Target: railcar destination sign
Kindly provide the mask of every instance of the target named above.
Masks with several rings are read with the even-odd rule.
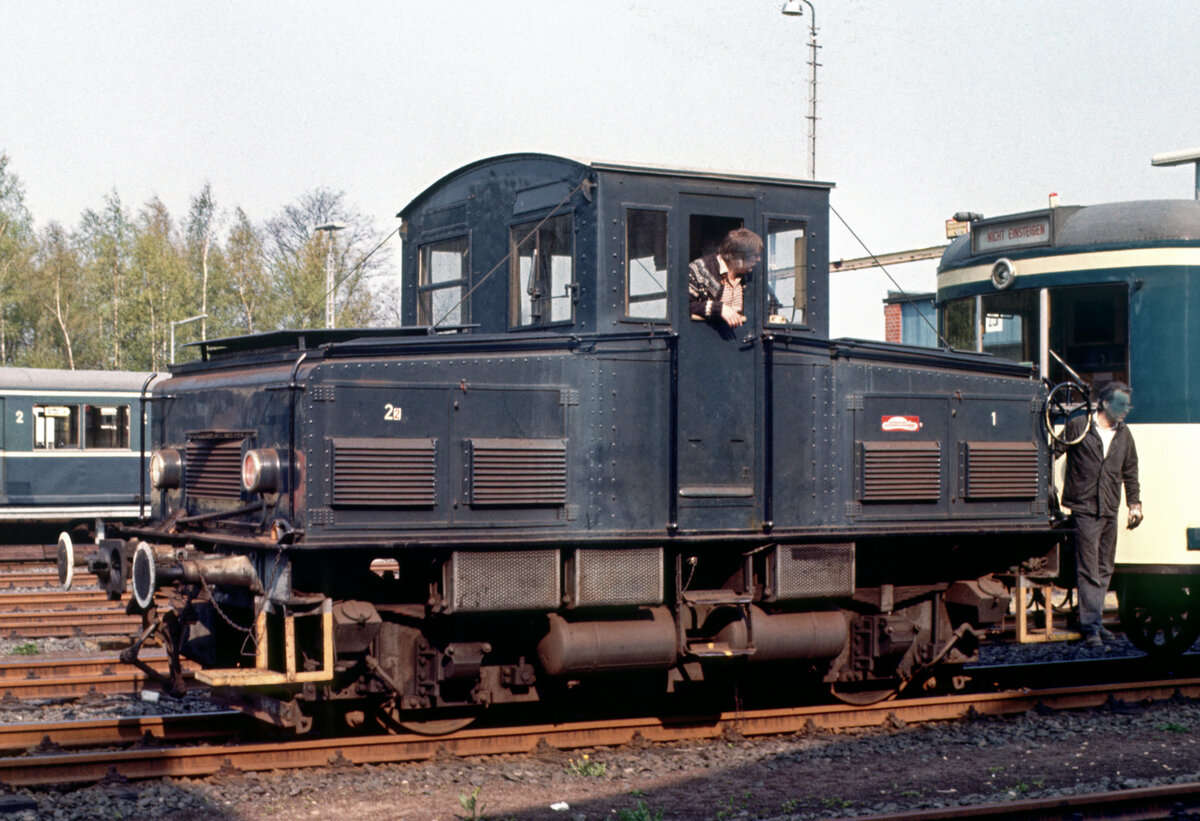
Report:
[[[1036,215],[1029,215],[993,222],[977,222],[971,226],[973,253],[977,254],[1026,247],[1048,245],[1052,242],[1052,220],[1049,212]]]

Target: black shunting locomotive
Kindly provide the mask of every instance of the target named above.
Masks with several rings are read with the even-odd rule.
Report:
[[[316,715],[435,733],[465,725],[491,704],[540,701],[580,680],[635,682],[667,692],[720,676],[804,675],[846,700],[864,703],[975,656],[982,631],[1004,618],[1013,573],[1054,572],[1057,538],[1046,517],[1049,456],[1041,421],[1045,390],[1030,368],[982,355],[828,338],[828,192],[827,184],[794,179],[577,161],[535,153],[480,160],[445,176],[402,210],[404,328],[283,331],[199,343],[200,360],[177,366],[152,388],[151,508],[140,524],[112,529],[89,555],[62,550],[62,574],[86,560],[113,595],[131,586],[146,625],[124,658],[135,664],[141,643],[156,634],[172,654],[200,662],[195,678],[262,719],[305,732]],[[758,232],[766,246],[745,287],[745,324],[733,331],[689,311],[687,267],[739,226]]]

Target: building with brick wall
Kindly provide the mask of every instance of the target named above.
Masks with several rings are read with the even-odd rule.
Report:
[[[890,290],[884,302],[885,326],[885,341],[926,347],[939,347],[935,330],[937,322],[933,293],[906,293]]]

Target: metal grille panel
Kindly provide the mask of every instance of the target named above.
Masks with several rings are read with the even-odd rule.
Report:
[[[940,442],[861,442],[861,475],[860,498],[866,502],[891,502],[936,501],[941,497],[941,461]]]
[[[454,552],[445,567],[446,597],[450,612],[518,611],[525,610],[556,610],[561,603],[560,552],[556,550],[541,550],[482,552]]]
[[[855,543],[834,543],[795,546],[783,545],[777,546],[769,557],[767,578],[768,596],[775,601],[801,599],[851,596],[855,587]]]
[[[652,605],[662,604],[664,592],[663,548],[643,548],[639,549],[582,549],[577,551],[574,558],[573,589],[571,593],[571,604],[576,607],[593,606]]]
[[[465,498],[470,505],[528,506],[535,505],[563,505],[566,501],[566,441],[561,439],[477,439],[466,440]]]
[[[1038,497],[1038,447],[1033,442],[965,442],[966,456],[966,498],[971,499],[1025,499]]]
[[[332,506],[434,507],[436,503],[436,439],[355,438],[336,438],[331,440],[332,470]]]
[[[186,448],[185,484],[188,497],[240,500],[241,496],[241,469],[242,439],[190,439]]]

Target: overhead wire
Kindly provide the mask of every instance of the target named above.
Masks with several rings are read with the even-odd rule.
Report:
[[[831,211],[862,247],[866,253],[885,274],[909,304],[911,304],[921,318],[933,331],[937,339],[947,348],[951,347],[944,337],[940,334],[935,326],[920,308],[915,299],[908,295],[879,259],[868,247],[865,243],[831,203],[829,207]]]

